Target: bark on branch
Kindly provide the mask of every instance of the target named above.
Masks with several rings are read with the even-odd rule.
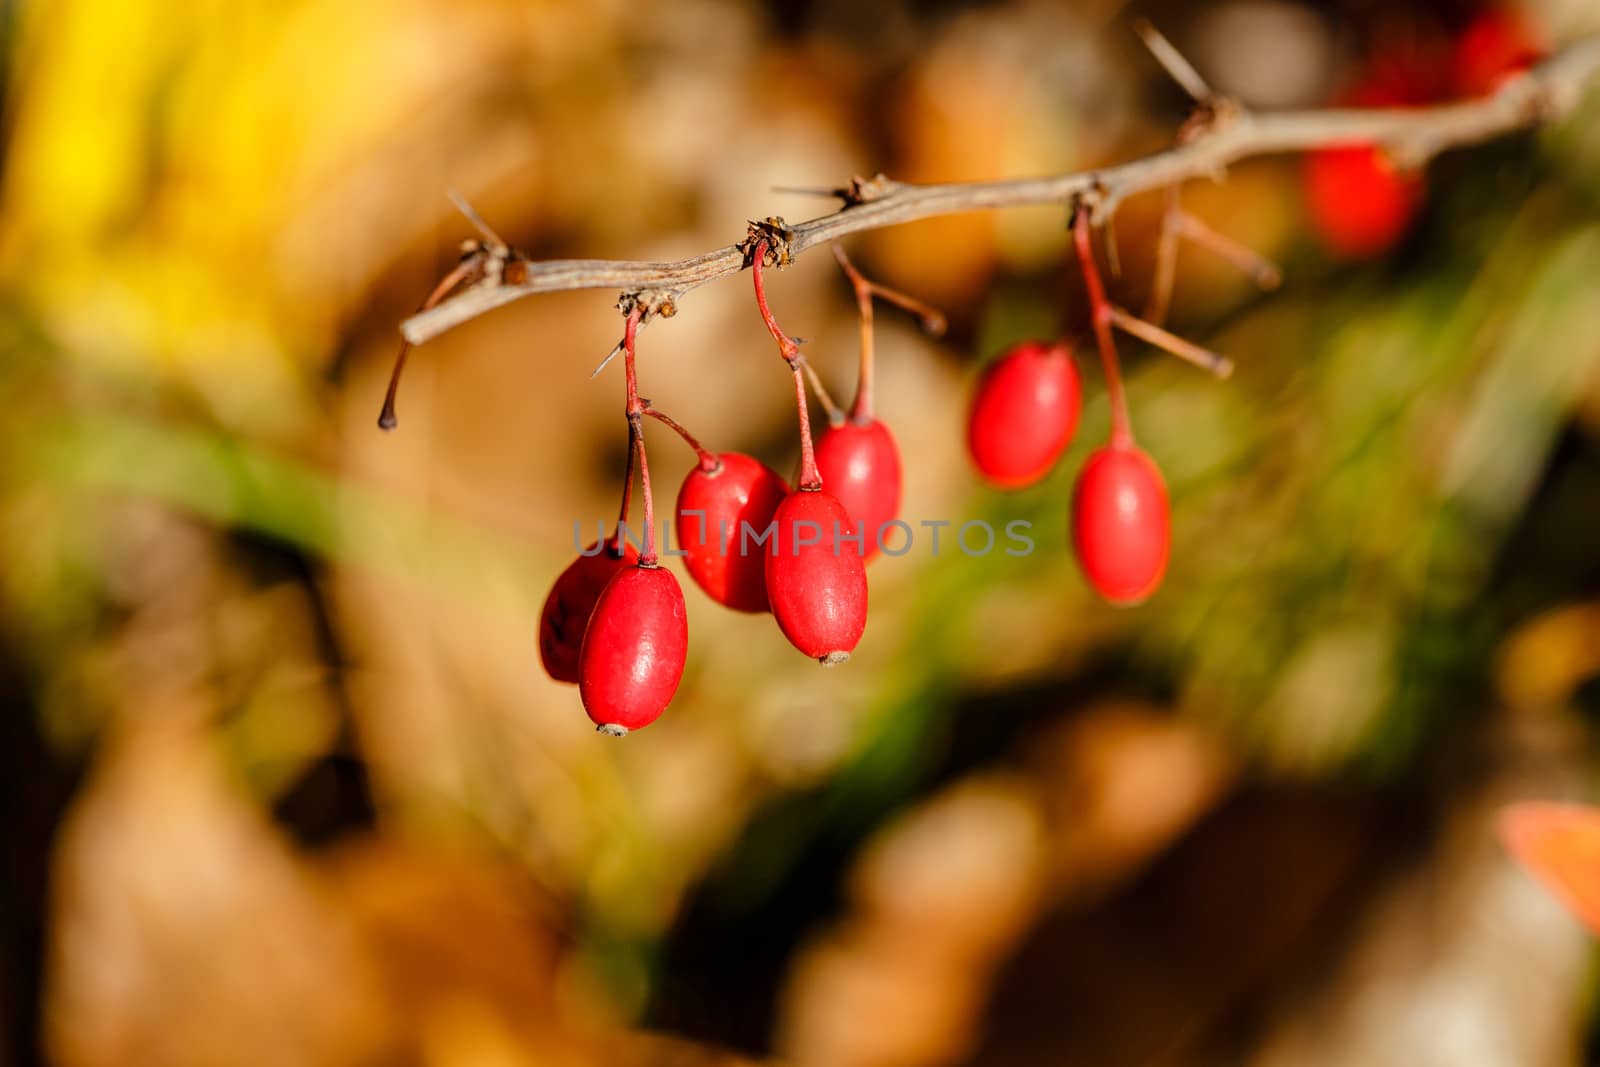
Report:
[[[918,185],[879,178],[856,179],[836,193],[845,204],[837,211],[784,229],[788,258],[851,234],[946,214],[1084,200],[1102,222],[1128,197],[1191,179],[1219,175],[1229,164],[1250,157],[1294,152],[1344,143],[1372,143],[1384,146],[1401,166],[1419,166],[1446,149],[1482,142],[1509,132],[1553,121],[1571,112],[1600,72],[1600,36],[1578,41],[1486,97],[1424,108],[1353,110],[1317,110],[1253,113],[1225,102],[1186,127],[1187,134],[1178,147],[1100,170],[1026,179]],[[609,287],[622,291],[625,305],[643,304],[648,312],[670,314],[682,296],[699,285],[739,272],[748,266],[748,241],[679,261],[531,260],[512,254],[499,268],[442,303],[405,320],[401,328],[406,341],[417,345],[503,304],[535,293]]]

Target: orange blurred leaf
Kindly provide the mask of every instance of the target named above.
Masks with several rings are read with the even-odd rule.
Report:
[[[1498,821],[1499,837],[1512,856],[1561,900],[1591,931],[1600,935],[1600,807],[1544,802],[1522,802],[1503,808]]]

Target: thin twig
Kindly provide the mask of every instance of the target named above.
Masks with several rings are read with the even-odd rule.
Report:
[[[482,270],[488,253],[475,247],[463,256],[454,268],[439,281],[420,307],[424,311],[435,307],[452,291]],[[403,340],[392,368],[378,422],[379,427],[387,432],[397,428],[398,422],[396,407],[398,387],[413,343],[408,340]]]
[[[1144,319],[1159,324],[1165,322],[1170,306],[1174,286],[1181,227],[1180,189],[1175,183],[1167,187],[1160,231],[1158,237],[1151,289],[1145,308]]]
[[[597,366],[591,372],[589,376],[591,380],[599,375],[614,360],[616,356],[622,353],[624,349],[624,341],[619,341],[609,352]]]
[[[1212,252],[1251,278],[1260,289],[1269,291],[1278,288],[1282,282],[1282,273],[1277,264],[1254,250],[1217,231],[1195,216],[1179,211],[1177,224],[1182,237]]]
[[[1120,307],[1111,306],[1111,322],[1125,332],[1197,366],[1222,379],[1230,377],[1234,369],[1232,361],[1226,357],[1195,344],[1156,325],[1133,315]]]
[[[453,188],[447,191],[449,198],[457,209],[479,233],[490,249],[503,254],[509,250],[509,245],[482,218],[465,198]]]
[[[1146,19],[1140,18],[1134,21],[1134,29],[1148,49],[1169,75],[1199,104],[1207,104],[1215,100],[1215,94],[1199,73],[1170,41]]]
[[[837,188],[814,186],[775,185],[768,188],[770,192],[782,195],[792,195],[811,196],[823,198],[838,198],[839,192]]]
[[[1346,109],[1252,113],[1226,108],[1177,147],[1101,170],[1005,181],[924,185],[875,181],[871,200],[847,199],[841,210],[790,227],[787,251],[791,257],[854,233],[946,214],[1040,204],[1067,204],[1081,197],[1094,196],[1096,217],[1103,222],[1128,196],[1195,178],[1215,175],[1229,164],[1245,158],[1351,143],[1379,144],[1403,165],[1418,166],[1445,149],[1480,142],[1569,114],[1600,69],[1600,37],[1588,37],[1573,44],[1483,98],[1422,108]],[[673,302],[697,286],[739,272],[750,264],[742,242],[676,262],[551,260],[522,262],[514,281],[489,278],[436,307],[406,319],[401,328],[406,340],[417,345],[505,303],[536,293],[607,287],[633,294],[651,292]]]

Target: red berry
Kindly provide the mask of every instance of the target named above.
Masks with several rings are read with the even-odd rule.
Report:
[[[1525,70],[1539,60],[1544,53],[1539,34],[1524,16],[1512,10],[1490,9],[1478,14],[1455,41],[1451,58],[1451,83],[1455,93],[1468,97],[1484,95],[1494,90],[1508,76]]]
[[[677,536],[690,576],[713,600],[735,610],[750,612],[768,611],[764,558],[760,549],[743,552],[742,522],[757,534],[766,529],[790,488],[780,474],[746,454],[730,452],[717,455],[717,466],[709,471],[697,466],[687,475],[677,498]]]
[[[601,731],[618,736],[653,723],[670,702],[681,680],[687,653],[686,609],[679,584],[671,572],[658,566],[635,565],[620,570],[605,587],[590,618],[580,654],[580,696],[588,715]]]
[[[543,606],[540,625],[540,654],[545,671],[556,681],[576,684],[579,680],[579,655],[588,621],[596,603],[609,581],[620,571],[636,562],[638,554],[632,545],[624,543],[622,554],[616,553],[614,538],[603,549],[598,541],[587,548],[589,555],[580,555],[559,576],[552,587]]]
[[[1390,250],[1405,236],[1421,206],[1424,188],[1420,174],[1401,172],[1381,149],[1371,144],[1356,143],[1323,148],[1306,153],[1304,176],[1311,226],[1334,255],[1349,259],[1373,258]],[[1431,51],[1418,48],[1381,55],[1374,60],[1364,80],[1337,96],[1339,106],[1363,108],[1412,106],[1426,103],[1437,95],[1439,79]]]
[[[815,459],[826,491],[842,505],[851,519],[864,524],[866,539],[865,559],[869,559],[879,551],[882,527],[898,517],[902,490],[902,473],[898,448],[890,429],[874,417],[863,422],[848,421],[825,432],[816,446]]]
[[[1066,345],[1030,340],[1013,346],[989,366],[978,383],[969,417],[968,446],[975,465],[984,478],[1000,488],[1017,489],[1031,485],[1046,476],[1070,441],[1077,425],[1081,403],[1081,387],[1076,369]]]
[[[1307,155],[1305,175],[1306,192],[1313,227],[1330,250],[1341,258],[1373,258],[1389,250],[1405,235],[1421,203],[1422,185],[1416,176],[1399,173],[1380,149],[1370,145],[1349,145],[1316,150]]]
[[[1167,494],[1161,474],[1149,456],[1131,444],[1112,444],[1091,453],[1078,478],[1073,499],[1073,538],[1079,562],[1090,584],[1106,599],[1116,604],[1135,604],[1149,597],[1158,587],[1166,569],[1170,544],[1170,521]]]
[[[786,637],[805,654],[828,665],[844,661],[855,647],[865,629],[867,609],[867,581],[862,557],[855,543],[840,544],[835,534],[854,530],[854,523],[842,505],[824,490],[797,490],[785,499],[775,513],[776,533],[765,562],[767,588],[775,618]]]

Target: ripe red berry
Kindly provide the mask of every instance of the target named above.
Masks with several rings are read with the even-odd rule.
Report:
[[[715,601],[738,611],[761,612],[769,610],[762,550],[743,551],[742,523],[758,534],[766,528],[790,489],[780,474],[746,454],[729,452],[716,455],[716,466],[709,470],[697,465],[684,480],[677,499],[676,530],[686,567],[694,581]]]
[[[590,718],[602,732],[618,736],[651,724],[668,706],[681,680],[687,653],[686,610],[681,590],[672,572],[655,565],[634,565],[620,570],[605,587],[590,618],[580,653],[580,697]]]
[[[992,484],[1005,489],[1020,489],[1038,481],[1049,472],[1074,435],[1081,405],[1081,387],[1076,367],[1065,344],[1028,341],[1013,346],[988,367],[976,387],[968,424],[968,449],[980,474]]]
[[[1422,205],[1424,187],[1420,174],[1401,172],[1378,146],[1361,143],[1331,146],[1306,153],[1303,180],[1312,227],[1329,250],[1340,258],[1359,259],[1376,257],[1392,249],[1405,235]],[[1426,53],[1407,51],[1375,59],[1365,80],[1338,96],[1338,105],[1363,108],[1408,106],[1425,103],[1437,93],[1436,65]]]
[[[1134,445],[1115,442],[1092,453],[1078,476],[1073,499],[1073,538],[1079,562],[1090,584],[1106,599],[1116,604],[1135,604],[1149,597],[1158,587],[1166,569],[1170,544],[1170,517],[1166,490],[1161,474],[1149,456]]]
[[[902,491],[902,473],[898,446],[888,427],[880,420],[870,418],[864,421],[849,420],[826,431],[816,446],[815,457],[826,491],[842,505],[851,519],[864,524],[866,535],[865,559],[869,559],[879,551],[882,527],[898,517]]]
[[[1397,171],[1379,148],[1369,145],[1353,145],[1320,149],[1307,154],[1305,177],[1306,189],[1312,225],[1330,251],[1342,258],[1356,259],[1376,257],[1391,249],[1406,234],[1423,198],[1420,179]]]
[[[1507,76],[1526,70],[1545,54],[1541,36],[1527,18],[1513,10],[1494,8],[1479,13],[1468,25],[1454,43],[1451,56],[1451,86],[1457,94],[1468,97],[1479,96],[1493,91]]]
[[[773,546],[765,558],[766,581],[773,614],[786,637],[805,654],[828,665],[844,661],[855,648],[865,628],[867,611],[867,582],[864,564],[858,545],[838,542],[838,532],[852,533],[855,525],[842,505],[824,490],[799,490],[790,494],[776,510]]]
[[[639,555],[633,546],[625,543],[620,554],[615,551],[615,538],[610,538],[604,548],[597,542],[588,546],[589,555],[580,555],[563,571],[552,586],[542,609],[539,638],[541,660],[547,673],[556,681],[576,684],[579,680],[579,656],[586,628],[596,603],[609,581],[620,571],[636,562]]]

